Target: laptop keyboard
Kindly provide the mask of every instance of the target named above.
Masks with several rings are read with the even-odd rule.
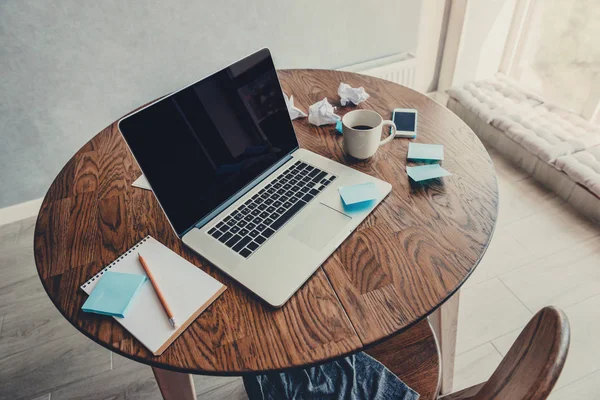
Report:
[[[207,232],[209,234],[246,259],[261,246],[290,219],[337,177],[303,162],[297,161],[274,180],[220,221]]]

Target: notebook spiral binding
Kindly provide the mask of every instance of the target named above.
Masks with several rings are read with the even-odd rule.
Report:
[[[104,273],[110,269],[120,261],[131,253],[143,243],[150,238],[150,234],[136,244],[110,264],[81,286],[81,289],[84,289],[95,280],[100,278]]]

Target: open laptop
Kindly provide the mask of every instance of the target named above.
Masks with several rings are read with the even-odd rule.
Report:
[[[174,230],[184,243],[271,305],[277,307],[283,305],[390,191],[392,185],[299,147],[269,50],[263,49],[124,118],[119,123],[119,128]],[[381,193],[368,209],[350,210],[344,207],[338,192],[338,187],[373,182]]]

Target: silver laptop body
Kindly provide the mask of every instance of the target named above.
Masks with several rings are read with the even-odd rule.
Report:
[[[384,198],[391,190],[390,184],[298,147],[287,111],[284,119],[281,109],[282,96],[269,51],[263,49],[215,74],[168,96],[121,120],[118,127],[149,182],[170,223],[185,244],[272,306],[281,307]],[[200,89],[217,85],[212,79],[227,87],[226,101],[241,102],[244,106],[234,105],[237,110],[248,108],[249,121],[255,121],[257,133],[253,143],[236,151],[239,143],[234,141],[224,146],[219,138],[209,142],[204,140],[202,128],[215,125],[220,137],[236,134],[230,118],[217,115],[223,107],[210,110],[219,101],[214,91],[210,97]],[[374,182],[380,195],[365,207],[351,208],[344,206],[338,191],[339,187]],[[179,147],[169,139],[172,125],[193,135],[194,140]],[[196,122],[196,114],[184,109],[197,103],[203,105],[200,114],[209,115]],[[234,157],[232,162],[215,165],[216,153],[227,153],[222,157]],[[253,168],[260,172],[249,181],[245,174]],[[216,176],[205,179],[202,172],[216,170]],[[204,209],[199,212],[194,208],[195,198]],[[280,150],[289,143],[292,148],[288,153]],[[177,121],[166,121],[172,113]],[[196,168],[195,156],[203,166]],[[261,66],[248,69],[248,63]],[[184,90],[193,93],[183,98]],[[278,125],[286,127],[278,131]],[[273,104],[268,104],[271,95]]]

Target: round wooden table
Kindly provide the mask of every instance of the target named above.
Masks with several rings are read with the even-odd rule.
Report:
[[[362,350],[412,326],[432,313],[455,294],[477,265],[488,245],[494,229],[498,204],[498,193],[494,167],[484,147],[469,127],[450,111],[422,94],[388,81],[353,73],[323,70],[281,70],[279,74],[284,92],[295,97],[295,105],[304,109],[325,97],[334,105],[339,106],[338,85],[343,81],[354,87],[364,86],[371,97],[357,107],[339,107],[336,111],[340,116],[356,108],[375,110],[389,120],[393,108],[414,108],[418,110],[418,136],[415,142],[443,144],[445,149],[444,167],[454,174],[440,182],[422,186],[411,184],[405,171],[409,139],[397,139],[384,146],[368,161],[351,160],[343,151],[342,138],[331,125],[316,128],[305,119],[294,120],[294,128],[302,147],[391,183],[393,191],[281,309],[272,309],[181,243],[171,228],[152,192],[130,186],[141,173],[114,123],[100,132],[74,155],[53,182],[43,202],[35,229],[35,261],[43,285],[53,303],[71,324],[94,341],[121,355],[157,368],[186,373],[231,375],[311,365]],[[228,289],[160,356],[154,356],[112,318],[81,312],[86,296],[78,287],[131,246],[149,234],[226,285]],[[441,332],[442,357],[452,362],[457,304],[455,300],[446,312],[438,312],[434,324]]]

